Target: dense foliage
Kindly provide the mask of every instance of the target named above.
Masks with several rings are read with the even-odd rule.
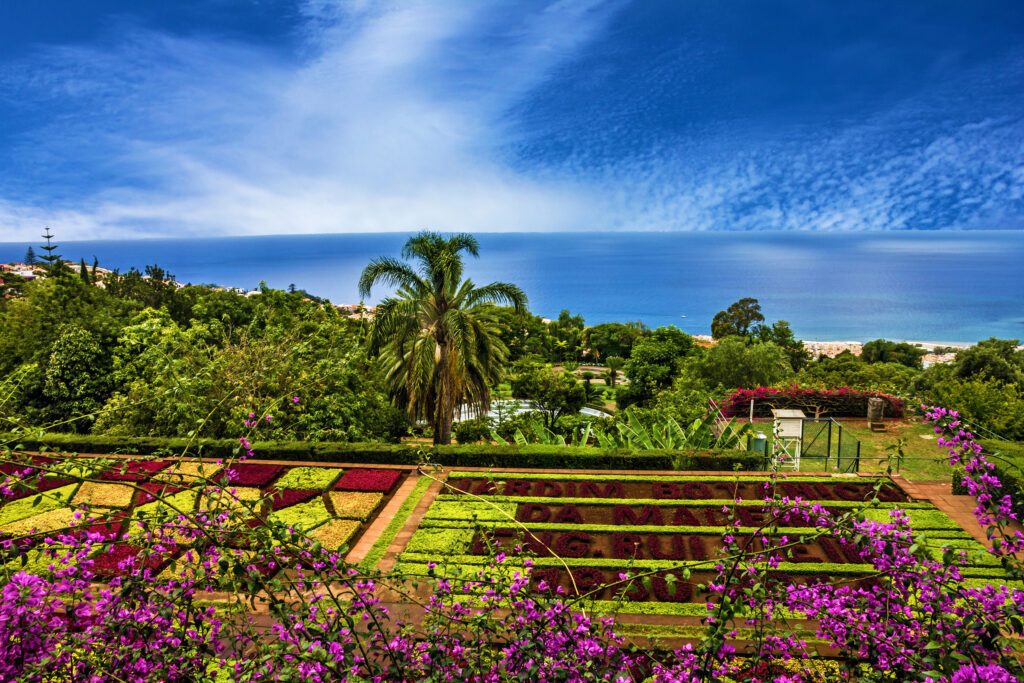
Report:
[[[288,293],[262,287],[252,297],[204,286],[174,286],[163,272],[150,268],[148,278],[135,271],[107,276],[104,288],[88,283],[68,269],[25,283],[20,296],[4,301],[0,312],[0,416],[7,429],[17,425],[45,426],[54,430],[128,435],[225,437],[233,435],[243,416],[255,406],[268,410],[285,403],[301,388],[303,403],[270,426],[270,438],[325,440],[393,440],[406,432],[406,421],[383,392],[383,374],[364,352],[364,324],[300,292]]]

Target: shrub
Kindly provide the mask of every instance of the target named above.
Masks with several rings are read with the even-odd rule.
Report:
[[[828,417],[849,417],[864,418],[867,414],[868,398],[879,397],[886,401],[885,417],[903,417],[905,410],[904,402],[897,397],[880,392],[862,391],[846,387],[832,390],[809,389],[794,386],[783,389],[763,387],[736,390],[726,398],[721,409],[725,417],[740,417],[749,415],[751,401],[754,401],[754,414],[759,417],[771,417],[771,409],[801,409],[813,416],[817,414]]]
[[[453,431],[457,443],[462,444],[476,443],[489,438],[492,427],[491,420],[485,417],[482,417],[460,422],[455,425]]]
[[[526,467],[572,469],[670,470],[674,468],[731,471],[737,466],[743,470],[764,470],[764,458],[745,451],[723,450],[700,450],[678,451],[610,449],[538,445],[508,446],[477,444],[462,446],[418,446],[376,443],[308,442],[266,442],[253,443],[255,455],[246,465],[251,465],[253,460],[304,460],[316,462],[416,465],[426,459],[441,465],[461,467]],[[187,454],[193,456],[229,458],[239,446],[235,440],[198,440],[190,442],[183,439],[145,438],[55,434],[46,434],[41,437],[0,436],[0,442],[19,443],[27,450],[56,449],[82,453]],[[173,477],[173,472],[190,473],[197,463],[186,462],[158,473],[161,479],[177,484],[183,480]],[[215,465],[205,462],[204,476],[212,478]]]

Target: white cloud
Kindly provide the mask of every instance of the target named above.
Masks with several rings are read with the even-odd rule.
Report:
[[[67,46],[47,51],[20,85],[39,97],[70,98],[77,120],[62,119],[36,131],[22,149],[25,156],[62,146],[83,165],[70,181],[84,183],[101,168],[115,179],[70,199],[0,197],[0,218],[7,239],[35,239],[43,224],[52,226],[64,240],[128,235],[305,233],[420,229],[539,230],[587,227],[597,215],[588,188],[569,180],[531,178],[502,162],[503,116],[509,107],[600,31],[615,6],[583,0],[526,10],[519,5],[423,2],[374,8],[361,3],[307,2],[301,61],[259,47],[206,38],[134,32],[112,52]]]
[[[588,111],[559,112],[562,137],[540,129],[538,146],[564,144],[568,161],[509,159],[523,131],[511,113],[594,44],[614,19],[621,0],[557,0],[549,4],[410,0],[379,3],[304,0],[296,50],[286,55],[269,47],[207,36],[184,37],[128,28],[114,48],[67,46],[44,49],[29,62],[0,68],[0,89],[50,114],[48,121],[24,136],[12,152],[28,180],[17,185],[0,179],[0,240],[34,240],[47,224],[64,240],[132,236],[403,231],[425,228],[481,231],[607,229],[692,230],[846,230],[965,227],[1020,227],[1024,195],[1024,119],[987,113],[952,124],[944,107],[964,83],[948,83],[859,121],[761,130],[759,120],[736,118],[678,131],[636,131],[629,126],[634,113],[663,100],[635,97],[595,125]],[[713,54],[689,53],[683,40],[678,61],[639,77],[653,94],[681,68],[694,88]],[[998,71],[1019,81],[1024,58],[1018,54]],[[965,83],[987,84],[985,73],[967,74]],[[608,140],[627,141],[613,152]]]

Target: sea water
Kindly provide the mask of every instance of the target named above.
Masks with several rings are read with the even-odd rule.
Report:
[[[518,284],[528,294],[531,311],[553,319],[563,308],[583,315],[588,323],[639,320],[651,326],[674,325],[691,334],[708,333],[712,315],[742,297],[757,297],[768,320],[788,319],[799,338],[864,341],[876,338],[968,342],[991,337],[1024,338],[1024,231],[971,231],[965,232],[785,233],[774,232],[658,233],[479,233],[480,259],[468,259],[466,272],[478,285],[499,279]],[[67,259],[92,261],[95,256],[104,267],[124,269],[157,263],[183,281],[253,289],[262,281],[278,289],[293,285],[338,303],[358,303],[358,274],[373,257],[398,256],[407,233],[385,233],[59,242],[59,253]],[[0,243],[0,261],[22,260],[28,244]],[[376,290],[366,304],[373,304],[386,290]]]

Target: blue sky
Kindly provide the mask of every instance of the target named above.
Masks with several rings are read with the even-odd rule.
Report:
[[[0,240],[34,240],[46,224],[64,239],[404,230],[777,230],[1024,229],[1024,2],[1006,1],[675,0],[516,2],[333,2],[329,0],[175,0],[7,0],[0,4]]]

